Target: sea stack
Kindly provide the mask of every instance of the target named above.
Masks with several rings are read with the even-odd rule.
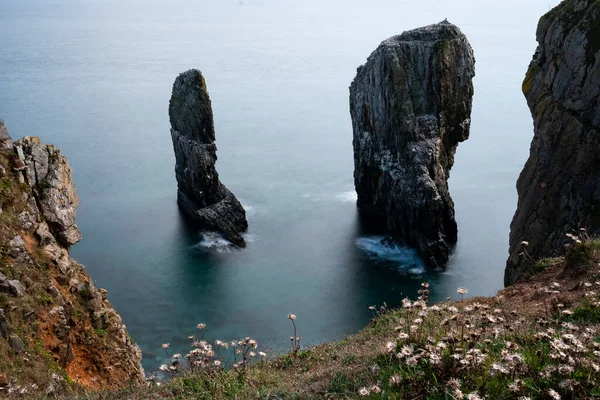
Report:
[[[528,272],[533,261],[545,257],[560,255],[568,239],[565,234],[585,228],[589,234],[600,234],[600,4],[598,0],[566,0],[540,19],[537,31],[538,46],[528,70],[522,88],[534,121],[534,135],[530,148],[530,155],[517,181],[518,201],[517,209],[511,224],[509,257],[505,272],[504,284],[508,286],[524,278]]]
[[[428,266],[434,268],[444,267],[449,258],[451,244],[457,242],[457,226],[454,215],[454,205],[449,193],[447,182],[458,143],[466,140],[469,136],[473,90],[472,79],[475,74],[473,49],[459,28],[447,21],[403,33],[385,40],[370,56],[365,65],[358,68],[356,76],[350,87],[350,111],[353,125],[354,177],[359,209],[380,227],[418,251]]]
[[[169,105],[171,132],[176,160],[175,171],[178,184],[178,203],[181,209],[204,229],[221,232],[232,244],[244,248],[246,244],[241,234],[248,226],[244,209],[234,195],[220,181],[215,166],[217,158],[216,153],[215,134],[211,102],[203,75],[199,70],[191,69],[179,75],[175,80]]]

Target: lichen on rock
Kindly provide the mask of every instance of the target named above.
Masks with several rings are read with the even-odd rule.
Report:
[[[530,155],[517,181],[518,201],[517,209],[511,224],[509,257],[505,272],[504,284],[510,285],[525,277],[533,260],[560,254],[567,240],[566,234],[585,227],[591,234],[600,234],[600,130],[600,0],[565,0],[540,19],[537,31],[538,46],[523,83],[523,90],[534,121],[534,135],[530,148]]]
[[[178,184],[178,204],[183,211],[203,228],[220,232],[234,245],[241,247],[246,245],[241,233],[246,231],[248,226],[244,209],[234,195],[220,181],[215,166],[217,158],[216,151],[214,123],[211,102],[203,75],[198,70],[192,69],[179,75],[175,80],[169,105],[169,113],[171,125],[171,133],[176,160],[175,171]]]
[[[415,247],[430,267],[443,267],[448,261],[451,245],[457,241],[457,227],[454,215],[454,206],[448,190],[447,182],[458,143],[468,138],[473,91],[472,79],[475,75],[473,50],[464,35],[453,23],[443,22],[403,33],[385,40],[369,57],[366,64],[358,68],[357,74],[350,87],[350,110],[353,127],[354,165],[354,178],[359,208],[381,227],[395,235],[409,246]]]

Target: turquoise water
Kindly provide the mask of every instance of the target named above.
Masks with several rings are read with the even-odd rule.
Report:
[[[509,224],[516,205],[515,182],[528,154],[533,124],[519,87],[536,45],[534,36],[537,20],[549,7],[548,1],[404,0],[357,1],[276,0],[120,1],[96,0],[0,0],[0,113],[13,137],[36,135],[59,146],[70,160],[81,201],[77,220],[85,238],[71,252],[100,286],[109,290],[109,297],[143,351],[145,368],[151,373],[164,361],[160,343],[169,342],[174,350],[182,352],[197,323],[207,323],[206,338],[232,339],[249,335],[268,347],[285,350],[292,329],[285,315],[295,312],[300,334],[306,344],[335,339],[360,330],[371,316],[367,306],[384,302],[396,306],[405,295],[413,296],[422,280],[430,281],[434,300],[456,295],[457,286],[467,286],[471,295],[489,295],[500,289],[507,252]],[[357,68],[383,39],[402,31],[446,19],[460,26],[474,48],[477,61],[471,139],[459,146],[450,182],[459,226],[459,241],[446,273],[427,273],[412,250],[383,248],[378,238],[361,228],[354,203],[351,123],[348,108],[348,88]],[[202,235],[188,226],[177,211],[174,163],[167,110],[172,82],[177,74],[192,67],[203,70],[213,102],[221,179],[246,206],[250,226],[247,250],[229,252],[215,235]]]

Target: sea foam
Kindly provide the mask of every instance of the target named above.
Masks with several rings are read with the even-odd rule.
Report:
[[[423,261],[414,249],[402,246],[391,246],[382,242],[384,238],[383,236],[369,236],[356,239],[356,244],[360,249],[364,251],[366,255],[376,261],[398,270],[403,273],[414,275],[422,275],[425,271],[425,267]]]

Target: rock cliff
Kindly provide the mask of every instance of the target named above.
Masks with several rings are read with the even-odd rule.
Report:
[[[191,69],[181,74],[175,80],[169,106],[170,125],[176,161],[175,171],[178,184],[178,203],[183,211],[203,228],[221,232],[231,243],[244,248],[246,243],[240,233],[246,231],[248,226],[244,209],[236,198],[220,181],[215,166],[217,158],[216,153],[215,134],[211,102],[204,78],[200,71]]]
[[[534,121],[534,135],[530,149],[530,155],[517,182],[518,206],[511,225],[509,257],[505,272],[505,285],[510,285],[522,278],[528,271],[531,264],[528,260],[557,255],[561,252],[567,239],[565,235],[582,227],[587,228],[589,233],[600,233],[600,1],[584,0],[566,0],[540,19],[537,31],[538,46],[523,83],[523,90]],[[523,241],[529,242],[525,249]]]
[[[69,256],[69,247],[81,240],[81,234],[75,222],[76,209],[79,203],[68,161],[55,146],[43,144],[38,137],[26,137],[13,143],[4,126],[0,123],[0,294],[0,372],[4,384],[0,384],[0,394],[22,390],[41,391],[53,396],[70,389],[72,382],[95,388],[115,388],[144,380],[140,349],[130,338],[120,317],[108,301],[106,290],[97,288],[82,266]],[[29,388],[22,386],[22,381],[34,385]]]
[[[365,64],[359,68],[350,88],[350,110],[353,126],[354,178],[359,208],[387,230],[396,235],[408,245],[417,249],[427,264],[432,267],[443,267],[449,259],[450,245],[457,241],[457,227],[454,215],[454,206],[448,190],[447,182],[458,143],[467,139],[469,135],[475,59],[470,44],[458,28],[447,21],[403,33],[385,40],[370,56]]]

